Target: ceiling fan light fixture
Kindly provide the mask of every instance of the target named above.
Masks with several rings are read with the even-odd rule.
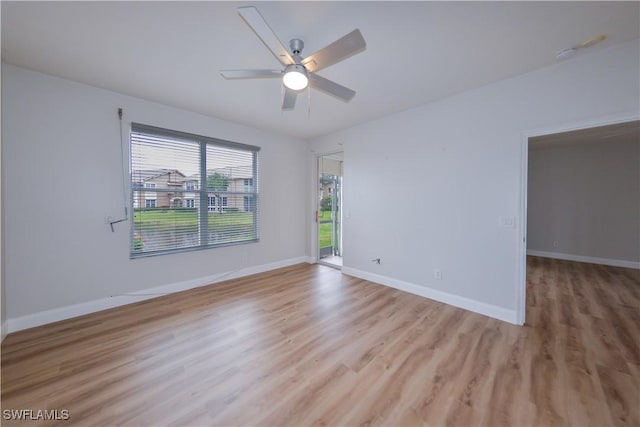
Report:
[[[291,64],[286,67],[285,72],[283,78],[283,84],[288,88],[292,90],[298,91],[304,89],[308,86],[308,74],[304,66],[297,64]]]
[[[330,44],[310,55],[303,58],[301,54],[305,43],[300,39],[290,39],[291,52],[283,46],[279,39],[254,5],[238,7],[238,12],[245,22],[285,69],[221,70],[222,77],[229,80],[236,79],[281,78],[284,86],[282,101],[282,111],[291,110],[295,107],[296,97],[306,88],[313,88],[346,102],[350,101],[357,92],[316,74],[318,71],[344,60],[360,52],[366,48],[366,43],[360,31],[356,29]]]

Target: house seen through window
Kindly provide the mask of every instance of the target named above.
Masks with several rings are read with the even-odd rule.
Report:
[[[258,208],[257,175],[258,147],[189,134],[133,123],[130,137],[131,171],[131,189],[133,213],[130,254],[134,257],[252,242],[258,240]]]

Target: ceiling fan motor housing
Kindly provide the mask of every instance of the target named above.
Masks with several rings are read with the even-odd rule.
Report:
[[[289,41],[290,51],[286,49],[259,12],[255,6],[238,7],[238,13],[284,68],[276,70],[221,70],[221,76],[227,79],[276,78],[281,77],[283,83],[286,88],[283,95],[282,110],[291,110],[295,105],[296,95],[302,90],[308,87],[312,87],[347,102],[355,96],[355,91],[316,74],[316,72],[339,62],[365,49],[366,43],[360,31],[356,29],[337,40],[305,58],[301,54],[305,43],[300,39],[294,38]]]
[[[302,40],[298,39],[292,39],[291,38],[290,43],[291,50],[294,55],[300,55],[304,47],[304,43]]]

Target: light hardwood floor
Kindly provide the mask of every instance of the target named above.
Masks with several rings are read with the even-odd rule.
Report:
[[[60,425],[366,425],[537,426],[564,425],[585,426],[640,425],[640,276],[639,271],[531,257],[528,264],[527,326],[519,327],[341,274],[338,270],[316,265],[301,265],[175,294],[8,335],[2,347],[2,409],[69,409],[71,420]]]

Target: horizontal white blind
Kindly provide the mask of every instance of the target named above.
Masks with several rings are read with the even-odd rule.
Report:
[[[257,173],[258,151],[257,147],[133,123],[130,136],[132,209],[133,214],[130,251],[131,257],[136,257],[257,241],[259,233],[258,226],[258,177]]]

